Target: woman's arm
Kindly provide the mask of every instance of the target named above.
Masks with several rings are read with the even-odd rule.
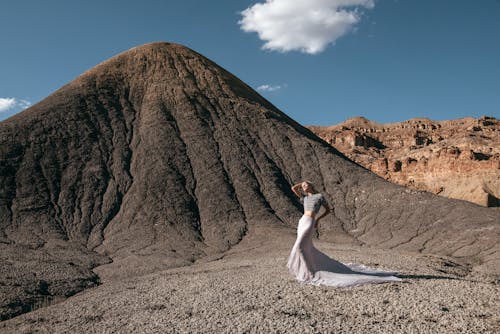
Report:
[[[325,216],[329,214],[330,214],[331,210],[328,205],[329,204],[325,204],[324,206],[326,210],[325,211],[325,212],[315,219],[317,221],[324,217]]]
[[[302,182],[296,184],[291,187],[292,191],[299,197],[302,197],[303,196],[300,189],[301,189],[302,185]]]
[[[315,228],[317,225],[319,220],[329,214],[330,214],[331,210],[328,204],[329,203],[325,203],[327,202],[323,203],[323,207],[325,208],[325,212],[315,219]]]

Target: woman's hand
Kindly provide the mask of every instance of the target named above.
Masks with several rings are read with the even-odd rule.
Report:
[[[301,191],[302,187],[302,182],[296,184],[291,187],[292,191],[299,197],[303,196],[302,195]]]

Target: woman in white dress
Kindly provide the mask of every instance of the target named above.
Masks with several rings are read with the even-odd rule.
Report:
[[[329,257],[315,248],[312,242],[312,237],[315,229],[320,219],[329,214],[331,210],[323,194],[317,192],[312,183],[308,181],[304,181],[293,186],[292,191],[299,197],[304,205],[304,214],[299,221],[297,231],[297,238],[287,261],[287,267],[289,271],[299,282],[316,285],[323,285],[341,287],[354,286],[369,283],[395,282],[402,281],[402,279],[394,276],[397,272],[382,271],[359,264],[343,264]],[[325,212],[316,218],[316,216],[322,205],[325,209]],[[301,192],[301,188],[305,194],[304,196]]]

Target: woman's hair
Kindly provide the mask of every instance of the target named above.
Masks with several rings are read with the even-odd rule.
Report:
[[[304,180],[303,182],[305,182],[309,184],[315,192],[317,192],[316,187],[312,182],[308,180]]]

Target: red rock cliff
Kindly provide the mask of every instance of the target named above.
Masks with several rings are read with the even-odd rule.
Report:
[[[466,118],[444,121],[435,121],[424,118],[416,118],[399,123],[379,124],[362,117],[351,118],[340,124],[328,127],[314,126],[307,127],[354,161],[392,182],[415,189],[427,191],[447,197],[465,200],[485,206],[500,206],[500,123],[496,118],[484,116],[478,119]]]

